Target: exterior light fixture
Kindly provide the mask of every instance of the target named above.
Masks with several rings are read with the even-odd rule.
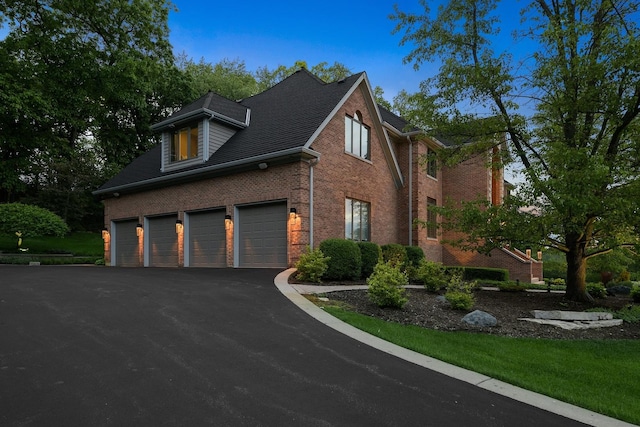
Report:
[[[107,240],[110,236],[110,234],[107,228],[105,226],[102,230],[102,238],[103,240]]]
[[[136,227],[136,234],[139,238],[141,236],[143,232],[143,228],[142,224],[138,223]]]
[[[295,219],[297,216],[297,209],[293,207],[291,207],[289,213],[289,218],[291,219]]]
[[[178,219],[176,220],[175,229],[177,234],[179,234],[183,232],[183,224],[182,220]]]
[[[227,214],[225,216],[225,228],[228,229],[231,227],[232,223],[231,215]]]
[[[538,249],[537,254],[538,261],[542,261],[542,252],[543,251],[539,250]]]
[[[268,164],[263,162],[261,163],[259,163],[258,166],[260,170],[266,170],[268,168]]]
[[[531,248],[527,248],[526,250],[526,254],[527,258],[531,258]]]

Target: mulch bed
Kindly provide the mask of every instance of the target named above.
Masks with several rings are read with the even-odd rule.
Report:
[[[428,292],[423,289],[407,289],[408,301],[402,309],[380,308],[369,301],[366,290],[350,290],[330,292],[325,295],[330,299],[346,303],[356,312],[389,321],[414,325],[436,330],[449,331],[467,331],[512,337],[544,338],[551,339],[640,339],[640,323],[624,323],[620,326],[581,330],[565,330],[555,326],[535,324],[517,319],[527,317],[532,318],[532,310],[550,310],[583,311],[593,308],[602,307],[617,310],[624,309],[632,304],[631,298],[627,295],[610,296],[603,299],[597,299],[594,304],[567,301],[562,293],[530,292],[507,292],[484,290],[474,291],[475,304],[472,310],[484,311],[496,317],[498,322],[494,327],[479,328],[465,324],[461,319],[467,312],[452,309],[447,303],[437,299],[438,294]],[[338,283],[324,283],[324,285],[335,285]]]

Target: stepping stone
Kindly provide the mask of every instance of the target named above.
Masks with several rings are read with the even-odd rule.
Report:
[[[555,320],[576,321],[590,321],[609,320],[613,319],[613,315],[611,313],[603,312],[585,312],[563,311],[559,310],[553,311],[533,310],[533,316],[537,319]]]
[[[608,327],[618,326],[624,323],[622,319],[603,320],[585,321],[568,321],[549,319],[520,318],[519,320],[521,320],[539,324],[546,324],[562,328],[567,330],[588,329]]]

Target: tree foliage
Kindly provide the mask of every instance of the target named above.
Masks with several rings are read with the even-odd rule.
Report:
[[[402,94],[405,108],[419,124],[447,135],[458,144],[443,153],[444,160],[455,162],[506,143],[509,149],[500,160],[507,163],[509,153],[520,165],[525,181],[503,206],[490,206],[484,202],[469,203],[442,209],[445,226],[470,233],[469,238],[458,243],[468,247],[487,251],[506,243],[549,246],[564,252],[567,260],[567,295],[574,299],[589,299],[585,286],[586,260],[620,246],[638,244],[640,183],[637,171],[640,164],[640,55],[639,3],[635,1],[597,0],[531,0],[522,12],[522,27],[514,32],[514,44],[497,43],[506,37],[500,33],[501,18],[496,0],[451,0],[433,13],[423,0],[424,14],[408,14],[396,9],[397,31],[404,31],[402,42],[415,46],[405,60],[418,68],[425,62],[439,62],[439,73],[423,81],[419,94]],[[505,46],[518,46],[521,50],[499,50]]]

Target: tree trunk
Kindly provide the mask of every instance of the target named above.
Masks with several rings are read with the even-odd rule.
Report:
[[[586,287],[586,260],[584,256],[584,247],[578,243],[570,246],[570,250],[566,253],[567,269],[566,294],[566,298],[573,301],[592,302],[593,298],[588,293]]]

